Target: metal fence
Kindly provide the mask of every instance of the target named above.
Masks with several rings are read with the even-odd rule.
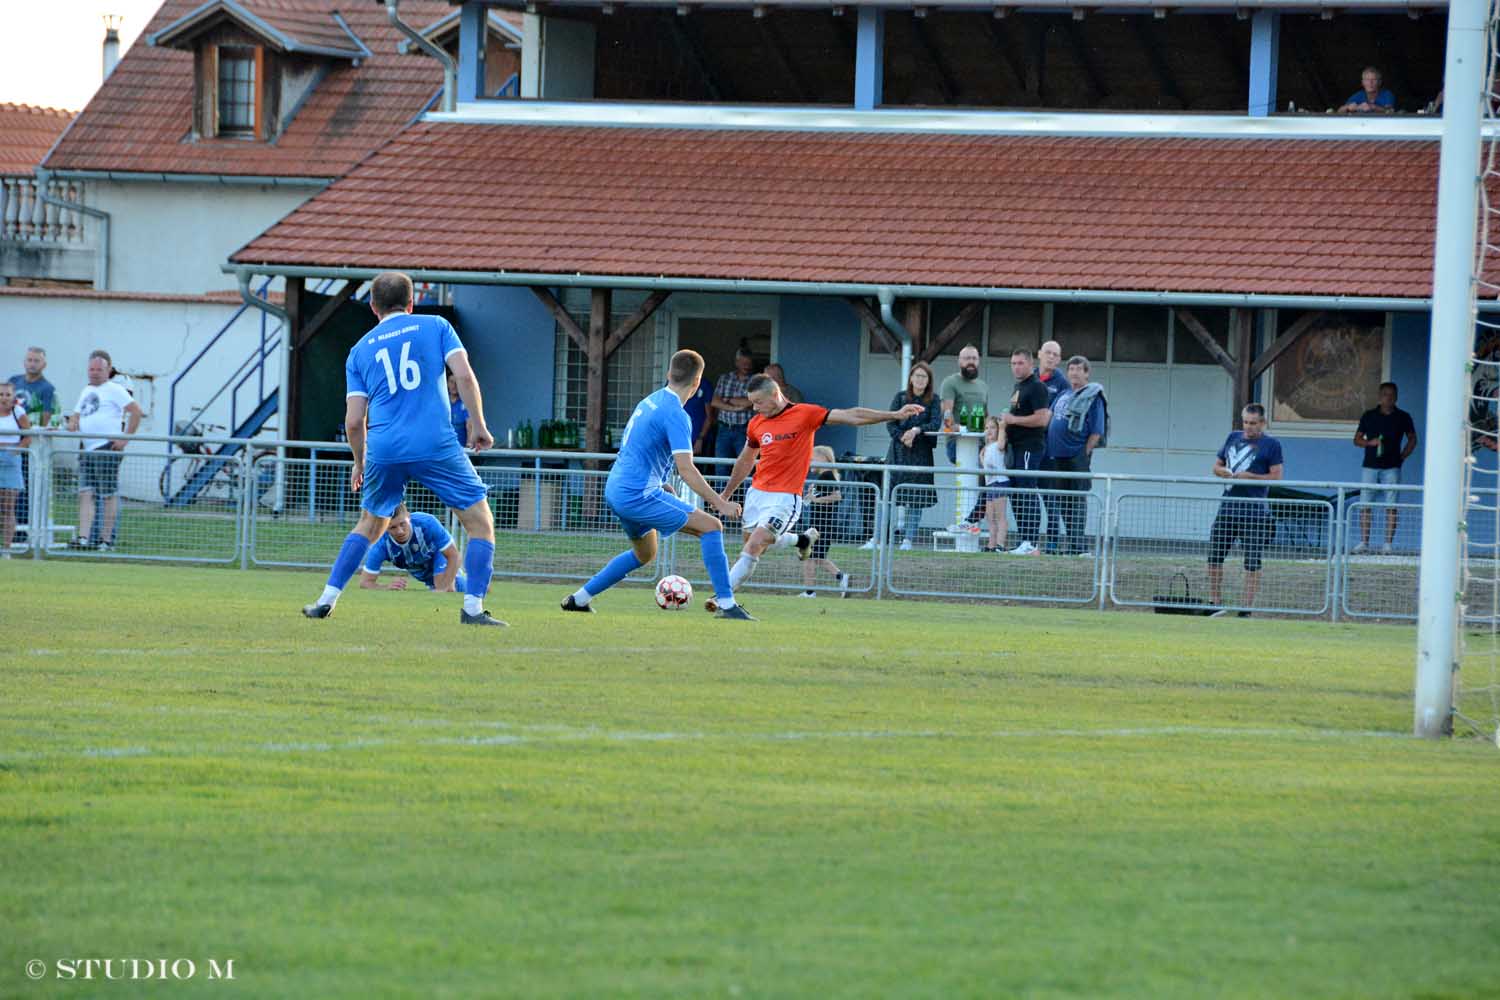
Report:
[[[888,598],[932,598],[1138,608],[1202,614],[1221,609],[1340,619],[1415,619],[1420,552],[1421,488],[1397,485],[1389,494],[1364,494],[1359,483],[1283,482],[1269,501],[1222,498],[1222,479],[1037,473],[1041,489],[982,488],[971,469],[929,468],[933,483],[891,483],[893,473],[916,471],[865,463],[833,464],[841,480],[817,484],[827,503],[807,504],[800,526],[819,529],[818,558],[801,561],[790,547],[768,550],[745,589]],[[349,448],[340,444],[135,437],[125,453],[80,452],[79,435],[52,432],[33,435],[28,490],[29,512],[9,555],[327,568],[359,515],[358,496],[349,489]],[[610,455],[498,450],[474,457],[496,520],[496,575],[510,578],[576,582],[586,579],[624,547],[623,532],[602,497]],[[678,535],[661,546],[656,561],[630,577],[639,584],[675,572],[704,587],[708,581],[695,539]],[[426,488],[412,484],[405,495],[410,509],[436,514],[459,536],[457,521]],[[710,484],[722,487],[727,462],[704,461]],[[733,562],[743,525],[726,522],[726,546]]]

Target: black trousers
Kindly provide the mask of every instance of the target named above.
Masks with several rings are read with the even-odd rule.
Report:
[[[1021,542],[1038,543],[1042,518],[1042,505],[1039,497],[1035,491],[1038,487],[1037,478],[1027,473],[1040,470],[1044,453],[1044,442],[1022,444],[1011,443],[1007,445],[1007,461],[1011,502],[1017,526],[1017,534]]]
[[[1053,490],[1067,491],[1065,495],[1051,498],[1057,514],[1066,529],[1067,537],[1065,541],[1059,541],[1059,550],[1066,554],[1076,554],[1086,551],[1085,533],[1086,529],[1087,495],[1092,486],[1089,479],[1051,480],[1049,485]],[[1086,452],[1081,452],[1076,456],[1064,458],[1053,458],[1048,460],[1051,470],[1062,472],[1087,472],[1091,470],[1091,456]]]

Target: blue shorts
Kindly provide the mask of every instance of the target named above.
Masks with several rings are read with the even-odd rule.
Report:
[[[0,451],[0,490],[23,490],[25,486],[22,475],[22,458],[20,452],[6,451]]]
[[[378,517],[390,517],[401,502],[407,482],[415,480],[430,489],[444,505],[457,510],[463,510],[486,498],[486,490],[468,457],[461,452],[447,456],[406,462],[383,463],[365,462],[361,505],[363,509]]]
[[[439,553],[434,559],[431,573],[426,575],[414,575],[417,580],[422,583],[430,590],[434,588],[435,577],[442,574],[447,566],[446,558]],[[454,584],[456,592],[461,594],[466,593],[466,574],[461,570],[455,575]]]
[[[654,529],[664,538],[677,532],[685,525],[690,515],[696,508],[693,504],[663,490],[658,490],[645,497],[617,497],[606,494],[606,500],[610,508],[619,519],[628,539],[639,539]]]
[[[1362,483],[1369,485],[1395,485],[1401,482],[1399,467],[1381,469],[1361,468]],[[1364,504],[1390,506],[1398,503],[1397,492],[1393,490],[1366,489],[1361,492]]]

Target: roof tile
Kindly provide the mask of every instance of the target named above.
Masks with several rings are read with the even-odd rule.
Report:
[[[30,175],[43,160],[49,150],[74,117],[76,112],[24,104],[0,103],[0,152],[0,175]]]

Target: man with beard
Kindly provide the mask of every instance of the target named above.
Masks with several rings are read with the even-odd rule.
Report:
[[[959,371],[946,377],[939,386],[944,429],[955,429],[959,415],[965,410],[977,406],[987,414],[989,387],[979,376],[979,349],[973,345],[965,345],[958,354]],[[947,443],[947,451],[950,464],[956,462],[956,439],[949,437]]]

